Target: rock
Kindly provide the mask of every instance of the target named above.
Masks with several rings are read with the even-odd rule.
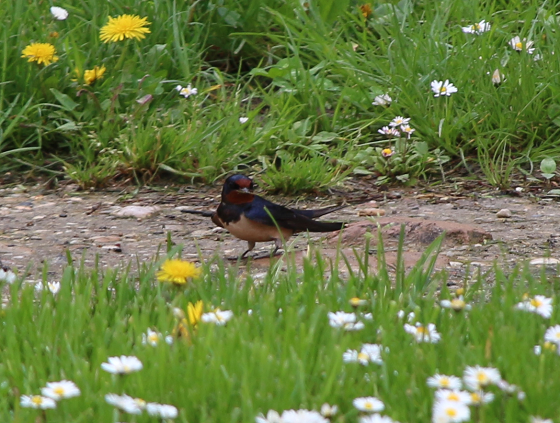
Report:
[[[358,211],[358,216],[384,216],[386,213],[384,209],[374,208],[367,208]]]
[[[140,219],[146,218],[151,216],[159,212],[159,207],[155,206],[127,206],[110,213],[117,217],[132,217]]]
[[[405,228],[405,244],[413,243],[428,245],[444,232],[447,233],[443,243],[448,246],[480,243],[493,238],[490,233],[476,225],[459,223],[451,221],[432,220],[417,218],[391,216],[387,217],[380,217],[373,222],[369,221],[362,221],[351,223],[343,230],[341,242],[345,245],[362,245],[364,241],[364,235],[369,232],[375,235],[371,237],[372,244],[376,244],[378,224],[383,233],[384,239],[394,241],[398,240],[402,224]],[[339,238],[339,233],[335,232],[328,236],[329,243],[336,244]]]
[[[496,213],[496,217],[501,218],[510,218],[512,217],[512,213],[509,209],[505,208],[500,210]]]
[[[122,237],[113,235],[108,235],[110,236],[95,236],[90,238],[90,240],[96,243],[115,243],[120,241]]]
[[[551,266],[555,266],[560,263],[560,260],[554,258],[548,257],[545,257],[541,258],[537,258],[530,260],[529,264],[532,265],[540,265]]]
[[[170,224],[166,224],[163,229],[166,231],[179,231],[183,230],[183,225]]]

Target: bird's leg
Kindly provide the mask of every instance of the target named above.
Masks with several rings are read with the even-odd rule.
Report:
[[[277,238],[276,240],[275,238],[275,247],[270,256],[272,257],[275,256],[278,250],[283,247],[282,239],[281,238]]]
[[[249,241],[248,242],[248,248],[240,257],[240,259],[244,259],[247,253],[248,253],[253,250],[256,244],[255,242]]]

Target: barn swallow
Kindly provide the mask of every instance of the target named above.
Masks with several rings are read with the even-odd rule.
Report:
[[[248,242],[248,248],[240,257],[244,258],[254,247],[257,242],[275,241],[275,248],[272,255],[282,246],[283,240],[287,240],[295,233],[307,231],[312,232],[329,232],[339,230],[345,227],[345,222],[323,222],[312,220],[319,217],[343,208],[347,206],[336,206],[315,210],[300,210],[288,208],[271,202],[253,193],[254,186],[252,180],[243,175],[237,174],[227,178],[224,184],[221,196],[221,202],[216,211],[212,216],[212,220],[216,225],[224,228],[237,238]]]

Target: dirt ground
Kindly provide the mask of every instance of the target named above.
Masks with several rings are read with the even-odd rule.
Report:
[[[137,262],[150,261],[159,250],[164,251],[168,232],[174,242],[184,244],[183,258],[195,261],[206,260],[215,256],[234,257],[244,252],[247,243],[236,239],[221,228],[216,228],[208,217],[182,213],[180,209],[215,210],[219,202],[220,187],[171,187],[118,190],[98,192],[79,191],[72,184],[56,191],[46,191],[40,185],[32,187],[0,187],[0,261],[20,273],[27,271],[29,280],[40,279],[44,261],[48,263],[48,280],[57,280],[67,262],[66,250],[79,262],[83,256],[86,266],[93,266],[97,255],[101,268],[127,265],[131,259],[133,272]],[[354,222],[369,220],[360,214],[367,214],[369,209],[378,208],[384,211],[387,219],[395,217],[427,222],[435,221],[465,224],[491,235],[492,240],[456,239],[445,241],[438,268],[446,268],[458,284],[468,265],[489,268],[496,259],[505,266],[546,257],[555,266],[560,236],[560,209],[556,200],[513,191],[511,195],[504,195],[489,187],[470,189],[467,183],[432,192],[428,190],[401,189],[382,192],[366,181],[351,181],[342,188],[322,197],[313,196],[300,200],[266,196],[274,201],[297,208],[313,208],[336,204],[346,200],[354,203],[358,198],[373,197],[377,202],[352,206],[329,215],[327,219]],[[117,217],[115,213],[130,205],[143,207],[154,206],[158,209],[150,216],[142,219]],[[413,264],[427,244],[407,235],[406,248],[408,261]],[[302,252],[307,250],[308,234],[301,234],[289,240],[290,249]],[[311,241],[323,245],[327,256],[335,251],[336,236],[329,244],[323,234],[312,234]],[[252,269],[264,272],[270,263],[268,258],[252,261]],[[362,239],[344,239],[342,247],[352,254],[350,246],[363,245]],[[256,253],[263,255],[271,249],[272,243],[257,244]],[[394,255],[396,238],[387,237],[386,249]],[[496,213],[502,209],[510,209],[511,218],[499,218]]]

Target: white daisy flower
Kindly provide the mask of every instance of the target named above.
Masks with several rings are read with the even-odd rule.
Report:
[[[452,390],[457,390],[461,389],[462,385],[461,379],[455,376],[451,376],[436,374],[435,375],[427,379],[427,386],[434,388],[438,388]]]
[[[336,312],[328,312],[329,323],[330,327],[339,328],[343,327],[347,324],[356,322],[357,318],[355,313],[348,313],[341,311]]]
[[[225,325],[233,316],[233,312],[229,310],[223,310],[217,309],[212,312],[202,314],[201,319],[202,322],[211,323],[221,326]]]
[[[470,394],[470,398],[471,400],[469,404],[469,405],[473,405],[476,406],[485,404],[493,401],[494,399],[494,394],[489,392],[485,392],[481,390],[477,391]]]
[[[337,414],[338,412],[338,406],[336,405],[331,405],[327,403],[325,403],[321,406],[320,413],[323,417],[330,418]]]
[[[360,352],[358,356],[358,360],[366,358],[368,362],[374,363],[379,365],[383,363],[382,356],[381,358],[382,347],[377,344],[363,344]]]
[[[450,308],[456,311],[466,310],[470,310],[471,309],[471,305],[467,304],[464,300],[463,296],[459,296],[449,300],[442,300],[440,303],[441,306],[445,308]]]
[[[552,302],[552,298],[548,298],[542,295],[535,295],[532,299],[528,299],[519,303],[514,307],[517,309],[532,312],[540,315],[545,318],[550,318],[552,314],[553,309]]]
[[[187,98],[192,95],[196,95],[198,92],[197,88],[192,88],[191,84],[190,84],[186,87],[181,87],[183,86],[177,84],[176,89],[179,93],[181,95]]]
[[[175,419],[178,415],[178,410],[175,406],[163,404],[153,403],[146,403],[146,410],[149,415],[158,417],[162,419]]]
[[[80,395],[80,389],[71,381],[64,380],[59,382],[50,382],[46,384],[46,387],[41,388],[41,392],[43,396],[50,398],[57,401],[62,399],[67,398],[75,397]]]
[[[56,295],[59,291],[61,286],[60,282],[49,282],[48,281],[47,286],[50,292],[54,295]]]
[[[117,357],[108,357],[108,363],[102,363],[101,365],[102,369],[110,373],[115,374],[127,374],[141,370],[143,368],[143,364],[141,362],[137,357],[133,356],[123,356]]]
[[[249,119],[248,117],[239,117],[239,122],[242,124],[246,123]]]
[[[426,326],[422,326],[418,321],[415,326],[409,324],[405,324],[404,328],[407,333],[413,334],[417,342],[424,342],[437,343],[441,339],[441,335],[436,331],[435,325],[431,323]]]
[[[158,332],[152,330],[148,328],[146,333],[142,334],[142,344],[147,345],[145,344],[149,344],[152,346],[157,346],[159,342],[162,338],[162,334]]]
[[[433,407],[432,422],[435,423],[457,423],[466,421],[470,420],[470,410],[468,406],[463,403],[455,401],[443,401],[439,402],[435,402]]]
[[[501,73],[499,69],[495,69],[493,73],[492,74],[491,80],[494,85],[498,85],[504,80],[505,76]]]
[[[462,31],[465,33],[477,34],[478,35],[485,32],[489,31],[491,28],[491,24],[486,22],[487,21],[483,20],[478,23],[476,23],[466,27],[462,27]]]
[[[14,284],[12,283],[16,280],[16,276],[14,272],[7,268],[4,268],[0,267],[0,282],[4,281],[5,282],[9,284]]]
[[[405,118],[401,116],[396,116],[389,124],[390,127],[397,127],[409,124],[410,118]]]
[[[113,406],[129,414],[141,414],[146,405],[145,401],[137,398],[133,398],[127,395],[107,394],[105,396],[105,400],[108,404]]]
[[[346,331],[358,331],[364,329],[365,326],[363,322],[359,321],[358,322],[352,323],[348,323],[342,328]]]
[[[283,423],[283,421],[279,413],[274,410],[269,410],[266,416],[260,415],[255,417],[255,423]]]
[[[448,81],[450,80],[445,80],[445,82],[435,80],[431,82],[431,88],[434,93],[434,97],[445,96],[451,96],[451,94],[456,93],[458,90],[453,84]]]
[[[530,416],[530,423],[553,423],[553,420],[551,419],[544,419],[540,417],[536,416]]]
[[[52,409],[56,408],[56,402],[51,398],[46,397],[38,395],[24,395],[20,397],[20,405],[25,408],[46,409]]]
[[[407,125],[401,125],[400,130],[407,135],[407,138],[410,138],[413,132],[415,132],[415,129],[411,128],[410,125],[406,124]]]
[[[379,133],[383,135],[398,137],[400,136],[400,132],[395,128],[387,127],[389,126],[384,126],[378,130],[378,134]]]
[[[348,349],[347,351],[343,353],[343,362],[347,363],[358,362],[359,362],[359,352],[356,350]],[[367,360],[365,363],[360,362],[362,363],[360,364],[367,364]]]
[[[554,325],[556,326],[549,327],[546,331],[544,336],[544,340],[548,342],[554,343],[560,347],[560,325]]]
[[[382,364],[383,362],[381,355],[381,346],[374,344],[364,344],[360,352],[350,349],[343,353],[343,361],[347,363],[352,362],[358,362],[363,365],[369,364],[370,362],[378,364]]]
[[[365,416],[361,416],[359,419],[359,423],[398,423],[391,419],[390,417],[381,415],[376,413],[376,414],[369,415]]]
[[[482,367],[477,365],[478,366],[467,366],[464,372],[463,380],[467,388],[472,391],[478,391],[489,385],[496,384],[501,380],[500,372],[495,368],[486,367]]]
[[[462,403],[468,405],[472,402],[471,393],[464,391],[456,389],[452,390],[446,389],[438,389],[435,393],[435,397],[436,401],[442,402],[449,401],[453,402],[453,401]]]
[[[66,20],[69,14],[67,10],[63,8],[55,6],[54,6],[50,8],[50,11],[54,18],[58,20]]]
[[[384,410],[384,406],[383,402],[378,399],[374,397],[360,397],[353,400],[354,407],[360,411],[373,413],[382,411]]]
[[[509,41],[509,45],[515,50],[517,51],[521,51],[525,50],[528,54],[533,54],[535,48],[530,48],[534,45],[534,41],[528,41],[525,37],[522,41],[519,36],[515,36],[514,38]]]
[[[312,411],[304,409],[298,410],[286,410],[282,413],[281,420],[284,423],[329,423],[329,421],[319,413],[316,411]]]
[[[358,297],[354,297],[349,300],[349,304],[353,307],[355,308],[366,305],[368,301],[365,299],[361,299]]]
[[[382,94],[384,95],[379,95],[375,97],[373,102],[372,103],[373,105],[382,106],[387,106],[392,102],[392,98],[387,94]]]

